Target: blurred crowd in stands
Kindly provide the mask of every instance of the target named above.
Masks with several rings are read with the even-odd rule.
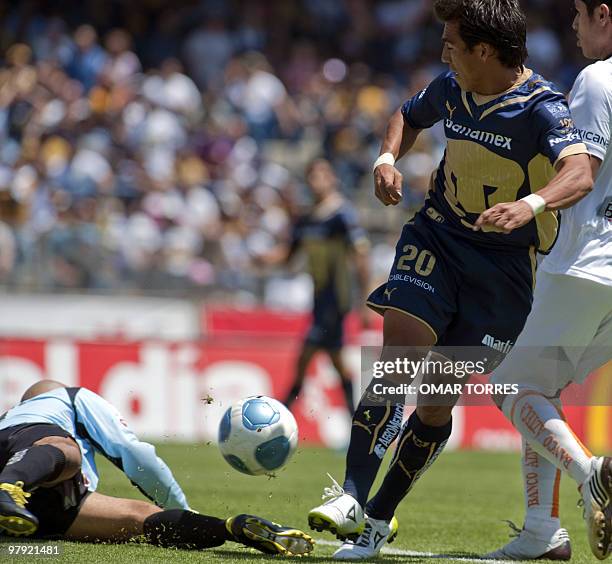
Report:
[[[341,179],[343,192],[357,205],[373,240],[373,270],[376,278],[385,277],[400,225],[421,201],[443,148],[442,130],[436,127],[421,137],[416,150],[400,162],[406,183],[404,207],[390,210],[378,205],[372,193],[371,170],[389,114],[440,72],[440,27],[433,19],[429,0],[134,0],[30,1],[2,2],[0,14],[0,285],[12,290],[55,291],[145,292],[205,296],[226,292],[245,301],[285,297],[285,305],[301,304],[308,291],[281,286],[291,276],[282,270],[264,271],[253,258],[286,238],[293,220],[309,202],[303,182],[304,165],[316,155],[330,159]],[[529,15],[529,65],[567,90],[582,65],[570,26],[573,2],[533,0],[524,3]]]

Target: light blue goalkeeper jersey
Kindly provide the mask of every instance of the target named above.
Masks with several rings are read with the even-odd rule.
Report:
[[[184,493],[168,467],[156,454],[153,446],[140,440],[129,428],[116,409],[100,396],[85,388],[59,388],[36,396],[19,404],[0,417],[0,429],[22,424],[48,423],[57,425],[74,437],[80,447],[82,455],[82,469],[89,491],[95,491],[99,481],[99,477],[94,456],[98,451],[125,473],[134,485],[146,496],[159,506],[166,509],[177,508],[189,509]]]

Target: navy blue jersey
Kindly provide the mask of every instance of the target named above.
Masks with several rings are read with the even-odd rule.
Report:
[[[312,277],[314,286],[314,307],[315,311],[321,306],[329,311],[341,315],[347,312],[351,305],[351,281],[353,277],[351,265],[351,256],[356,246],[368,244],[365,232],[358,224],[356,211],[345,201],[337,199],[319,205],[309,214],[299,219],[296,223],[293,230],[291,248],[292,252],[298,249],[304,251],[307,257],[308,269]]]
[[[428,128],[443,119],[447,141],[446,151],[435,175],[423,211],[442,226],[477,243],[490,246],[534,247],[543,252],[548,251],[555,241],[558,227],[558,218],[555,212],[544,212],[528,224],[508,235],[483,231],[474,232],[471,227],[482,212],[498,203],[515,201],[544,187],[556,173],[554,167],[559,160],[567,156],[587,152],[572,121],[566,99],[551,83],[526,68],[518,85],[504,93],[487,97],[464,91],[452,71],[439,76],[425,89],[401,106],[405,122],[414,129]]]

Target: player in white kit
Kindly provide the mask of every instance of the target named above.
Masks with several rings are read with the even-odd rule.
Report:
[[[581,494],[591,550],[600,561],[609,556],[612,548],[612,458],[593,456],[576,437],[566,422],[558,399],[560,391],[572,382],[582,383],[590,372],[607,363],[612,357],[612,152],[610,148],[610,132],[612,124],[612,2],[597,0],[575,0],[577,13],[573,26],[584,55],[599,61],[584,69],[578,77],[570,95],[570,107],[576,128],[590,153],[594,184],[592,192],[573,207],[563,212],[559,238],[551,254],[544,259],[539,270],[532,309],[525,326],[512,351],[491,377],[492,383],[519,384],[520,394],[494,398],[496,402],[523,437],[523,469],[525,480],[527,514],[524,526],[514,541],[486,556],[500,559],[532,559],[545,557],[567,561],[571,555],[568,532],[560,527],[558,515],[559,471],[566,471],[577,483]],[[497,205],[482,214],[478,224],[509,232],[521,225],[525,203]],[[532,209],[535,214],[544,209],[546,202],[534,199]]]

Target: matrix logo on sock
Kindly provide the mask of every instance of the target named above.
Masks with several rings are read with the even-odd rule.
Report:
[[[373,451],[382,461],[388,448],[395,439],[401,430],[404,409],[402,405],[395,405],[393,416],[386,422],[382,435],[378,439]]]

